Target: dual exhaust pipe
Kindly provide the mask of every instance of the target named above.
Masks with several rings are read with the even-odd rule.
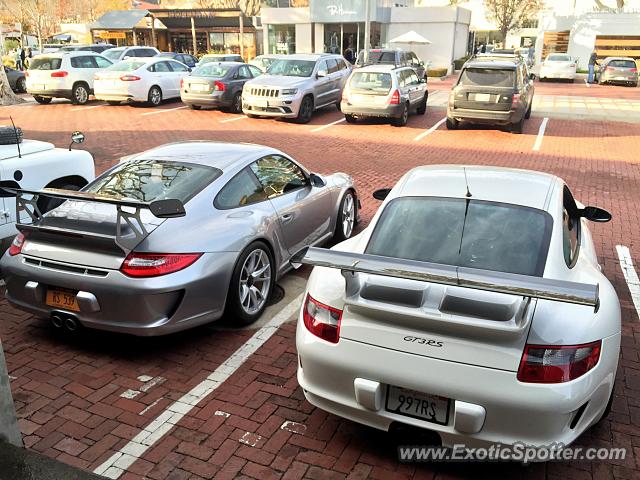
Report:
[[[69,333],[73,333],[77,331],[80,327],[80,323],[73,317],[59,313],[54,313],[51,317],[51,323],[55,329],[63,329]]]

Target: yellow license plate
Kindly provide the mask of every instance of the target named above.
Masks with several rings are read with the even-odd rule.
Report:
[[[51,288],[47,289],[46,304],[52,307],[79,312],[80,308],[77,302],[76,294],[67,290],[55,288]]]

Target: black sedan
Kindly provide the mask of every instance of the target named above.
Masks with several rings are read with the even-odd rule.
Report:
[[[162,52],[156,55],[160,57],[169,58],[178,61],[186,65],[190,68],[195,68],[198,60],[193,55],[173,52]]]
[[[198,67],[188,76],[183,78],[181,85],[181,101],[194,109],[199,109],[204,106],[227,109],[234,113],[242,113],[242,90],[246,81],[261,75],[261,70],[253,65],[234,62],[210,62]]]
[[[13,91],[17,93],[26,93],[26,80],[24,72],[5,66],[4,65],[5,72],[7,76],[10,86]]]

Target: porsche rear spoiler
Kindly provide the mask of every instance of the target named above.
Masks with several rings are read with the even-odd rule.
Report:
[[[301,250],[292,257],[291,264],[297,268],[300,264],[340,269],[347,280],[347,294],[351,295],[359,291],[360,285],[354,274],[357,272],[406,279],[487,291],[590,306],[597,310],[599,303],[599,290],[598,285],[587,284],[471,268],[450,266],[446,265],[372,255],[344,252],[312,247],[308,247]]]
[[[149,202],[144,202],[82,192],[57,189],[29,190],[14,188],[0,187],[0,197],[16,196],[16,228],[23,233],[35,231],[44,233],[61,234],[91,238],[112,240],[117,246],[127,253],[142,241],[150,233],[140,217],[141,210],[148,209],[156,218],[172,218],[184,216],[185,212],[184,206],[180,200],[174,199],[166,199]],[[116,207],[116,235],[109,235],[72,229],[37,225],[44,217],[37,204],[41,196],[65,200],[71,200],[112,205]],[[23,223],[21,214],[24,210],[30,218],[32,223]],[[125,235],[123,231],[123,224],[129,227],[133,235],[133,239],[130,234]]]

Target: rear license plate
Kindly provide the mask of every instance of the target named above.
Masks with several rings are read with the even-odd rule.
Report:
[[[267,100],[259,99],[254,99],[253,102],[254,106],[259,107],[266,108],[270,105],[269,104]]]
[[[475,101],[480,102],[490,102],[491,100],[491,95],[489,94],[475,94]]]
[[[80,312],[79,306],[77,302],[76,295],[74,292],[68,290],[57,288],[47,288],[46,304],[52,307]]]
[[[450,405],[450,400],[444,397],[433,395],[393,386],[389,385],[387,390],[386,405],[386,410],[390,412],[409,417],[415,418],[442,425],[447,425],[448,421]]]
[[[208,85],[202,84],[190,84],[190,89],[193,91],[200,91],[198,92],[208,91]]]
[[[627,78],[623,76],[619,76],[614,79],[619,80],[623,81],[628,79]]]

